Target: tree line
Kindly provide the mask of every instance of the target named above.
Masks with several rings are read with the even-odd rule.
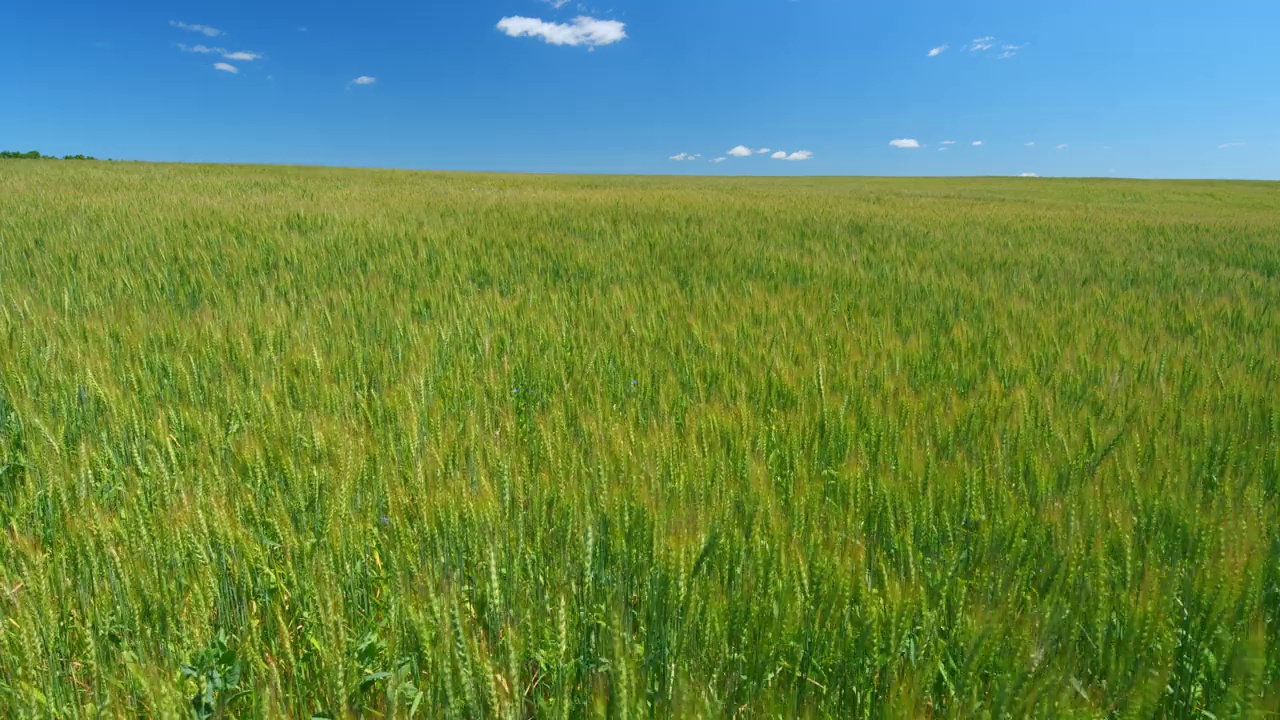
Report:
[[[37,151],[33,150],[28,152],[8,151],[0,151],[0,159],[60,159],[55,155],[45,155]],[[81,154],[69,155],[60,158],[64,160],[97,160],[94,157]]]

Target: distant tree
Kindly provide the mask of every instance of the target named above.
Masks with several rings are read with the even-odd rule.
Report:
[[[63,160],[97,160],[94,157],[81,154],[75,155],[68,155],[63,157]]]
[[[0,152],[0,158],[7,159],[40,159],[43,157],[40,152],[32,150],[27,152],[7,151]]]

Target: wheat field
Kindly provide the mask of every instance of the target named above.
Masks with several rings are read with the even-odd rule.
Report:
[[[1275,717],[1280,715],[1280,185],[1263,183],[1010,179],[744,179],[530,176],[37,160],[0,162],[0,709],[4,717],[496,717]]]

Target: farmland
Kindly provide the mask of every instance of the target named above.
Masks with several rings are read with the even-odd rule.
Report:
[[[5,717],[357,717],[713,717],[1269,716],[1280,712],[1280,185],[1263,183],[1021,179],[707,178],[530,176],[29,160],[0,163],[0,711]]]

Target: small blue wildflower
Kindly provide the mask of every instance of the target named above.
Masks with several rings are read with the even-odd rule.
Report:
[[[386,516],[381,516],[380,520],[383,525],[388,525],[390,522],[390,518]]]

